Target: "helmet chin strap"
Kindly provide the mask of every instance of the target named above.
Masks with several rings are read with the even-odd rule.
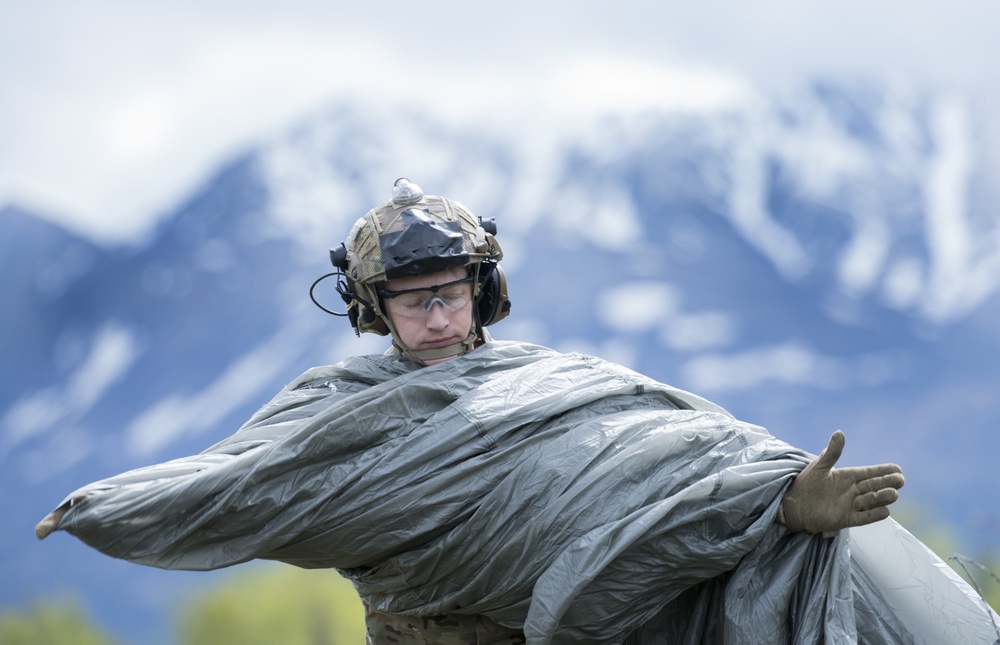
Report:
[[[464,341],[443,347],[424,350],[416,350],[408,348],[401,341],[397,341],[393,336],[393,343],[404,357],[422,365],[427,365],[427,361],[429,361],[459,356],[469,352],[475,347],[475,343],[477,339],[477,334],[472,330]]]

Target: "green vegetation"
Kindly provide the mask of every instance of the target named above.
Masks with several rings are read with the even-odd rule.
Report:
[[[173,642],[179,645],[273,645],[359,645],[365,643],[363,611],[359,598],[350,583],[331,570],[305,570],[285,565],[261,563],[237,568],[222,582],[198,591],[177,607]],[[26,611],[4,610],[0,615],[0,645],[115,645],[115,641],[93,625],[76,603],[50,600]],[[906,506],[893,510],[893,516],[952,566],[965,580],[973,582],[994,609],[1000,609],[1000,583],[995,574],[1000,573],[1000,555],[965,554],[949,527],[927,521],[924,514]]]
[[[0,615],[0,643],[5,645],[114,645],[115,641],[110,638],[93,626],[76,604],[68,601],[50,601],[23,612],[17,612],[6,610]]]
[[[358,645],[366,642],[362,604],[350,583],[331,570],[305,570],[283,565],[260,566],[237,572],[221,585],[198,594],[184,603],[177,624],[177,642],[186,645],[271,645],[275,643],[286,645]]]

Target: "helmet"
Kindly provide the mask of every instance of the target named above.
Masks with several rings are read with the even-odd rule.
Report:
[[[471,349],[476,341],[484,337],[483,328],[505,318],[510,310],[505,274],[499,264],[503,252],[495,238],[496,226],[492,218],[485,221],[454,200],[443,197],[424,194],[421,188],[404,177],[394,183],[391,200],[372,209],[354,224],[345,242],[330,251],[331,262],[343,277],[338,283],[338,290],[348,306],[347,315],[357,334],[368,332],[385,335],[393,331],[393,325],[386,312],[377,288],[387,280],[433,273],[456,267],[468,267],[474,286],[473,328],[463,348],[430,351],[441,356],[457,355]],[[426,360],[439,357],[399,347],[411,356]],[[393,334],[395,344],[399,342],[398,334]]]

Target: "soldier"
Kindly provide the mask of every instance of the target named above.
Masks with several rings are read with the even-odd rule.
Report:
[[[503,258],[493,222],[483,222],[458,202],[445,198],[425,195],[419,187],[402,177],[395,183],[392,200],[369,212],[355,224],[346,243],[331,252],[332,263],[348,277],[341,288],[355,332],[391,333],[393,351],[410,360],[426,365],[454,358],[489,340],[485,327],[506,317],[510,310],[504,273],[498,261]],[[798,531],[827,532],[877,521],[890,515],[887,506],[897,499],[897,489],[904,485],[900,469],[895,465],[833,470],[844,444],[843,434],[837,431],[823,457],[810,464],[779,506],[777,520]],[[374,642],[411,642],[415,633],[426,634],[427,642],[484,643],[524,642],[519,631],[508,630],[482,617],[440,616],[420,621],[368,611],[366,618],[370,633],[379,635]],[[471,637],[495,630],[494,638],[485,642]],[[440,638],[441,633],[454,635],[453,640]]]

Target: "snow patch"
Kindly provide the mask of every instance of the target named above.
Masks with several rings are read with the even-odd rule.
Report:
[[[274,381],[288,365],[298,357],[302,350],[300,342],[303,324],[293,323],[247,354],[234,361],[211,383],[194,394],[170,394],[148,408],[131,421],[125,429],[125,450],[130,457],[147,458],[179,439],[200,434],[218,424],[230,413],[257,397],[266,386]],[[237,428],[228,428],[227,435]]]
[[[597,314],[602,323],[619,333],[628,334],[639,334],[657,330],[660,342],[671,349],[683,351],[692,351],[723,346],[732,342],[736,335],[736,320],[730,315],[719,311],[685,312],[681,305],[681,292],[675,287],[662,281],[631,281],[606,290],[599,295],[597,303]]]
[[[766,256],[785,278],[795,280],[801,278],[811,269],[812,263],[804,249],[791,231],[786,229],[777,222],[767,207],[768,183],[768,151],[762,142],[755,142],[753,135],[748,135],[746,140],[737,144],[732,163],[732,185],[728,198],[729,217],[732,223],[751,244]]]
[[[638,281],[618,285],[604,291],[599,295],[597,313],[602,323],[615,331],[632,334],[646,332],[662,324],[665,319],[673,315],[678,308],[680,296],[676,288],[666,283],[657,281]]]
[[[937,104],[933,114],[933,129],[939,152],[929,163],[926,196],[926,235],[930,258],[926,287],[921,305],[925,314],[932,322],[945,323],[963,316],[980,305],[1000,287],[1000,249],[994,243],[1000,233],[999,219],[992,218],[992,231],[975,231],[972,223],[968,200],[974,166],[973,159],[975,150],[969,116],[963,103],[953,98],[944,98]]]
[[[871,386],[892,377],[891,360],[887,357],[866,356],[856,360],[842,359],[823,355],[796,341],[790,341],[776,345],[761,347],[730,355],[716,354],[700,356],[687,362],[682,369],[685,385],[695,391],[702,390],[715,392],[751,389],[770,382],[812,386],[827,389],[837,389],[862,381]]]
[[[30,439],[73,424],[94,407],[116,382],[125,375],[142,351],[135,332],[117,322],[108,322],[96,331],[92,340],[89,351],[78,366],[71,372],[64,385],[46,388],[31,395],[12,406],[4,417],[1,425],[5,452]]]

